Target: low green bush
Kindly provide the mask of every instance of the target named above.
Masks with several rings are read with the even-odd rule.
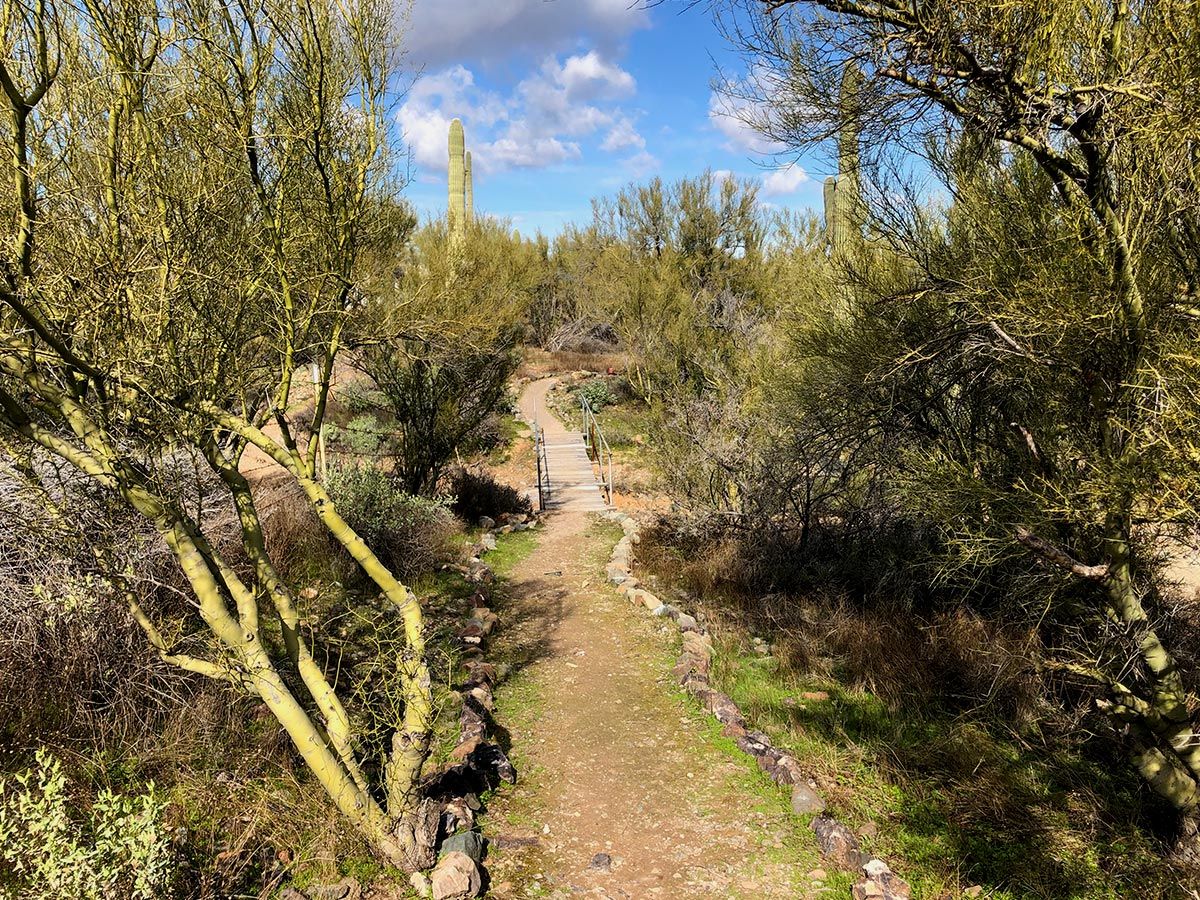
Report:
[[[423,498],[405,493],[399,480],[375,467],[353,466],[331,470],[328,488],[339,513],[363,539],[372,550],[399,578],[410,578],[432,571],[455,556],[456,550],[455,536],[459,529],[454,516],[443,500]]]
[[[382,426],[376,416],[368,413],[354,416],[345,426],[329,425],[326,430],[326,438],[335,446],[357,456],[370,457],[377,456],[394,436],[392,432]]]
[[[577,398],[586,400],[594,412],[599,412],[606,406],[616,403],[618,399],[607,380],[601,379],[594,379],[581,385],[576,391]]]
[[[387,409],[388,404],[387,397],[369,382],[363,381],[351,381],[337,392],[337,399],[348,408],[353,415],[374,414],[381,410]]]
[[[156,797],[152,782],[144,794],[120,795],[105,789],[100,792],[88,811],[81,811],[68,794],[67,780],[59,760],[44,750],[37,751],[35,767],[0,783],[0,857],[6,862],[14,883],[0,884],[0,896],[7,900],[148,900],[165,897],[177,865],[163,821],[164,804]]]

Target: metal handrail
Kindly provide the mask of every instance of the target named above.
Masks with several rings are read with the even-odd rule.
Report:
[[[611,507],[613,499],[612,453],[594,412],[586,397],[579,396],[583,424],[583,435],[589,459],[599,466],[601,482],[606,494],[606,503]]]
[[[534,422],[535,452],[537,468],[537,483],[539,511],[545,511],[551,494],[551,488],[547,449],[544,431],[538,424]]]

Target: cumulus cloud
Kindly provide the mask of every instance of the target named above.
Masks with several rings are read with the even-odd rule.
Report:
[[[725,148],[733,152],[740,152],[762,157],[779,154],[787,150],[787,146],[764,135],[758,126],[773,118],[767,105],[780,89],[778,75],[760,66],[753,66],[740,78],[727,78],[719,88],[710,94],[708,114],[713,127],[726,138]]]
[[[548,56],[541,66],[504,95],[478,87],[473,72],[460,64],[417,79],[396,115],[417,166],[432,170],[446,167],[446,134],[452,117],[462,118],[475,165],[483,174],[517,168],[541,168],[582,156],[582,141],[605,135],[599,147],[605,151],[644,150],[645,144],[630,115],[618,103],[636,92],[636,81],[630,73],[594,50],[562,59]]]
[[[660,164],[658,159],[644,150],[623,161],[625,169],[635,178],[642,178],[656,171]]]
[[[624,0],[442,0],[416,0],[409,15],[405,46],[411,60],[416,66],[430,68],[466,61],[487,63],[519,56],[537,58],[569,49],[581,35],[608,56],[632,31],[649,26],[649,12]]]
[[[763,189],[765,194],[769,196],[780,196],[793,193],[803,184],[810,180],[806,170],[794,163],[771,172],[763,178]]]
[[[572,56],[553,74],[570,98],[575,101],[616,97],[632,94],[636,88],[636,83],[632,75],[615,64],[604,60],[594,49],[581,56]]]
[[[613,152],[628,148],[645,149],[645,140],[636,129],[632,121],[626,117],[620,117],[612,126],[600,147],[606,151]]]
[[[454,66],[444,71],[423,77],[413,84],[404,102],[396,113],[416,165],[425,168],[445,167],[447,159],[447,133],[451,119],[457,117],[483,128],[493,127],[506,117],[505,102],[500,96],[477,89],[472,72],[462,66]]]
[[[765,136],[752,124],[756,119],[754,104],[748,99],[714,91],[710,97],[708,114],[711,124],[726,138],[725,146],[727,150],[761,156],[769,156],[786,150],[784,145]]]

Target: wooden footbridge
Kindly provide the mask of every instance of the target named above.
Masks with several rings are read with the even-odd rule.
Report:
[[[547,403],[547,394],[558,379],[548,378],[529,383],[522,393],[520,400],[522,414],[533,430],[537,447],[538,487],[534,500],[545,510],[600,511],[611,507],[611,457],[603,435],[586,405],[583,410],[584,431],[572,431],[552,414]]]

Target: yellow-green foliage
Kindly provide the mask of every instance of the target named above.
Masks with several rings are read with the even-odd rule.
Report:
[[[81,810],[68,793],[68,784],[59,760],[45,751],[37,751],[35,767],[0,783],[0,854],[13,874],[14,883],[0,883],[0,897],[12,900],[157,900],[166,894],[176,866],[163,818],[164,804],[155,795],[153,782],[142,795],[120,795],[104,788],[86,811]]]

